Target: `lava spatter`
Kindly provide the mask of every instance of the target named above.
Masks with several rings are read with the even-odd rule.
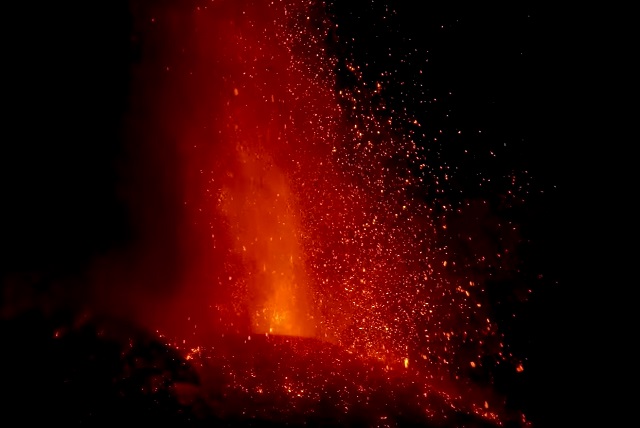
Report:
[[[177,338],[176,345],[198,366],[205,381],[202,391],[214,408],[233,413],[228,417],[302,421],[320,417],[326,407],[343,418],[367,416],[366,424],[392,426],[406,420],[444,423],[455,415],[472,415],[491,425],[514,420],[488,382],[476,386],[469,375],[487,356],[511,364],[496,325],[484,309],[483,285],[460,265],[443,239],[449,219],[462,209],[441,197],[450,187],[450,169],[439,156],[431,156],[414,138],[422,123],[409,113],[387,108],[383,94],[394,75],[384,72],[373,84],[353,59],[340,53],[341,33],[322,1],[215,1],[140,6],[138,19],[149,36],[148,55],[138,69],[141,91],[150,91],[143,81],[151,75],[157,88],[152,97],[140,96],[135,107],[154,119],[151,125],[177,154],[182,198],[178,244],[182,262],[179,284],[163,306],[170,315],[153,319]],[[171,325],[175,319],[189,317],[197,312],[198,334]],[[391,402],[376,415],[366,415],[386,398]],[[440,197],[430,199],[420,196],[427,189]]]

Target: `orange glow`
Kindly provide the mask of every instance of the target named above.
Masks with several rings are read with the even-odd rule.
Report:
[[[247,299],[252,321],[253,332],[301,336],[314,336],[314,327],[309,296],[308,278],[306,274],[303,254],[299,240],[300,232],[299,220],[295,214],[297,208],[285,176],[274,164],[267,154],[237,146],[238,167],[222,190],[219,199],[219,208],[227,220],[234,241],[233,250],[241,257],[244,268],[244,280],[247,284]]]
[[[283,394],[319,403],[333,384],[359,392],[358,398],[331,396],[338,405],[365,402],[380,392],[377,386],[396,381],[399,397],[411,390],[417,407],[428,407],[435,389],[455,408],[481,408],[487,393],[471,391],[470,383],[460,379],[472,358],[494,351],[499,335],[472,294],[459,285],[475,286],[438,238],[448,228],[432,217],[432,209],[417,197],[420,184],[407,165],[411,161],[425,169],[429,161],[416,151],[416,144],[391,123],[418,123],[411,117],[385,118],[371,98],[382,86],[369,89],[356,66],[346,65],[356,83],[341,89],[335,71],[341,67],[327,46],[337,28],[327,17],[321,2],[215,1],[195,12],[178,3],[156,7],[157,29],[159,59],[151,55],[137,71],[141,89],[151,74],[163,90],[135,98],[133,111],[150,120],[170,156],[175,155],[175,204],[180,207],[175,227],[178,273],[166,280],[160,263],[148,262],[140,275],[147,282],[150,275],[171,283],[160,305],[150,297],[139,315],[154,329],[159,328],[170,336],[190,339],[180,347],[191,364],[202,364],[203,386],[266,395]],[[155,138],[147,137],[145,151],[159,152]],[[224,373],[225,383],[208,377]],[[407,389],[406,385],[420,385],[419,391]]]

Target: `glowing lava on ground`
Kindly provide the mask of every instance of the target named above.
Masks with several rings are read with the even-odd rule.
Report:
[[[489,385],[472,384],[468,372],[481,369],[484,354],[513,365],[492,320],[483,312],[482,285],[453,265],[447,248],[435,244],[440,234],[446,233],[446,212],[454,207],[432,207],[417,196],[424,182],[446,182],[447,176],[415,143],[406,129],[421,125],[405,113],[388,110],[379,95],[389,76],[372,85],[362,78],[360,67],[338,54],[339,32],[322,1],[260,1],[205,0],[190,2],[137,3],[134,9],[142,60],[136,65],[130,120],[133,138],[140,138],[141,153],[169,152],[155,161],[161,168],[165,159],[175,166],[173,187],[182,206],[175,218],[177,254],[180,260],[177,285],[145,322],[164,334],[201,371],[202,387],[178,393],[188,403],[196,393],[220,416],[241,420],[320,421],[325,413],[341,424],[360,417],[368,426],[426,422],[436,425],[477,426],[525,421],[522,415],[511,415]],[[350,84],[338,84],[337,70],[350,76]]]

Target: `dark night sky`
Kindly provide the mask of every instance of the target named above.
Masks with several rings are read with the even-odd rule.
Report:
[[[421,92],[424,87],[433,98],[444,98],[439,105],[421,105],[412,97],[400,97],[389,91],[387,101],[393,107],[394,97],[402,100],[398,108],[406,107],[418,117],[426,117],[427,129],[435,134],[435,129],[462,130],[469,136],[471,130],[482,129],[482,134],[451,141],[438,152],[447,163],[468,171],[458,183],[464,198],[478,197],[491,201],[496,188],[477,189],[477,172],[494,179],[511,169],[529,171],[537,189],[544,189],[544,196],[534,191],[527,199],[526,210],[497,214],[511,216],[522,229],[527,244],[519,249],[523,262],[520,276],[527,278],[525,286],[535,289],[533,299],[521,306],[509,299],[518,282],[514,276],[502,284],[497,284],[493,296],[496,314],[502,321],[509,342],[530,358],[531,368],[524,382],[504,385],[542,427],[559,422],[556,415],[568,412],[568,404],[564,399],[565,353],[573,340],[563,324],[571,311],[564,305],[568,290],[561,287],[562,268],[566,267],[568,203],[562,190],[561,176],[570,170],[566,155],[573,143],[566,129],[571,121],[571,86],[568,81],[572,51],[565,46],[567,22],[559,12],[528,5],[478,4],[461,6],[454,3],[424,3],[419,12],[407,2],[393,2],[398,14],[390,20],[381,19],[384,3],[361,1],[335,7],[347,39],[356,38],[355,46],[347,49],[360,64],[367,64],[372,76],[381,70],[398,69],[395,77],[404,84],[395,88],[402,93]],[[460,153],[466,148],[478,155],[470,162]],[[480,154],[490,150],[498,153],[497,160]],[[398,57],[415,59],[404,64],[398,62]],[[408,56],[416,50],[429,53]],[[378,5],[365,11],[370,4]],[[424,74],[416,74],[419,67]],[[510,318],[515,311],[517,319]]]
[[[563,117],[570,101],[564,90],[567,58],[558,15],[534,5],[490,5],[421,4],[419,12],[407,2],[390,1],[398,12],[389,23],[382,20],[383,1],[338,1],[333,10],[341,27],[341,38],[356,37],[358,42],[343,48],[357,62],[368,65],[369,73],[399,66],[398,77],[406,76],[409,84],[421,83],[433,96],[446,98],[441,104],[426,106],[410,100],[405,105],[418,116],[436,119],[427,127],[470,130],[481,128],[485,134],[455,141],[439,153],[451,164],[497,177],[510,168],[530,171],[536,186],[546,192],[528,197],[527,210],[513,213],[531,242],[525,246],[523,274],[528,278],[544,277],[531,285],[537,290],[529,305],[516,307],[522,320],[505,328],[516,348],[531,358],[531,372],[524,382],[512,386],[525,411],[545,425],[552,420],[548,409],[558,409],[563,389],[556,376],[567,363],[557,356],[565,347],[559,315],[565,292],[558,288],[566,248],[561,175],[566,166],[567,134]],[[0,225],[3,279],[24,275],[54,279],[81,272],[95,256],[126,247],[134,235],[128,207],[119,193],[124,171],[132,171],[120,125],[127,112],[129,69],[138,55],[132,41],[128,1],[110,1],[46,3],[36,6],[27,1],[3,7],[3,137],[1,150],[3,219]],[[459,157],[460,148],[496,150],[500,157],[488,171],[483,157],[471,162]],[[393,63],[413,48],[421,50],[416,60],[426,72],[418,77],[414,65]],[[472,174],[458,184],[464,191],[477,192]],[[393,85],[386,94],[390,106],[394,103]],[[507,307],[497,314],[507,317],[513,307]],[[496,300],[505,299],[510,293],[496,294]],[[385,55],[390,47],[395,56]]]
[[[116,193],[119,163],[124,150],[119,133],[119,123],[126,109],[130,60],[127,2],[95,2],[92,6],[81,8],[80,2],[27,6],[20,3],[11,4],[4,14],[7,33],[3,38],[3,51],[8,52],[7,73],[4,88],[6,135],[2,149],[3,175],[3,194],[6,217],[2,228],[4,252],[9,268],[39,271],[43,269],[78,269],[95,253],[123,242],[127,236],[125,207],[119,205]]]

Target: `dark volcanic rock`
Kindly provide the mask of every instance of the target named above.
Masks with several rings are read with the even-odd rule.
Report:
[[[174,382],[197,383],[195,372],[174,351],[134,328],[111,321],[90,319],[66,313],[45,316],[39,311],[31,311],[0,322],[0,334],[3,344],[1,361],[3,385],[7,393],[3,399],[3,414],[13,417],[17,425],[40,422],[69,424],[136,423],[134,422],[179,424],[195,419],[190,408],[181,404],[170,390]]]
[[[423,397],[421,386],[401,378],[391,379],[382,367],[365,365],[357,358],[335,346],[310,339],[256,336],[228,336],[185,357],[153,336],[125,323],[65,312],[45,316],[41,311],[29,311],[1,321],[3,383],[6,393],[1,407],[4,414],[20,425],[31,423],[61,423],[67,425],[125,424],[211,426],[375,426],[492,427],[496,426],[470,412],[455,408],[444,396],[435,391]],[[423,406],[430,408],[428,417]]]

